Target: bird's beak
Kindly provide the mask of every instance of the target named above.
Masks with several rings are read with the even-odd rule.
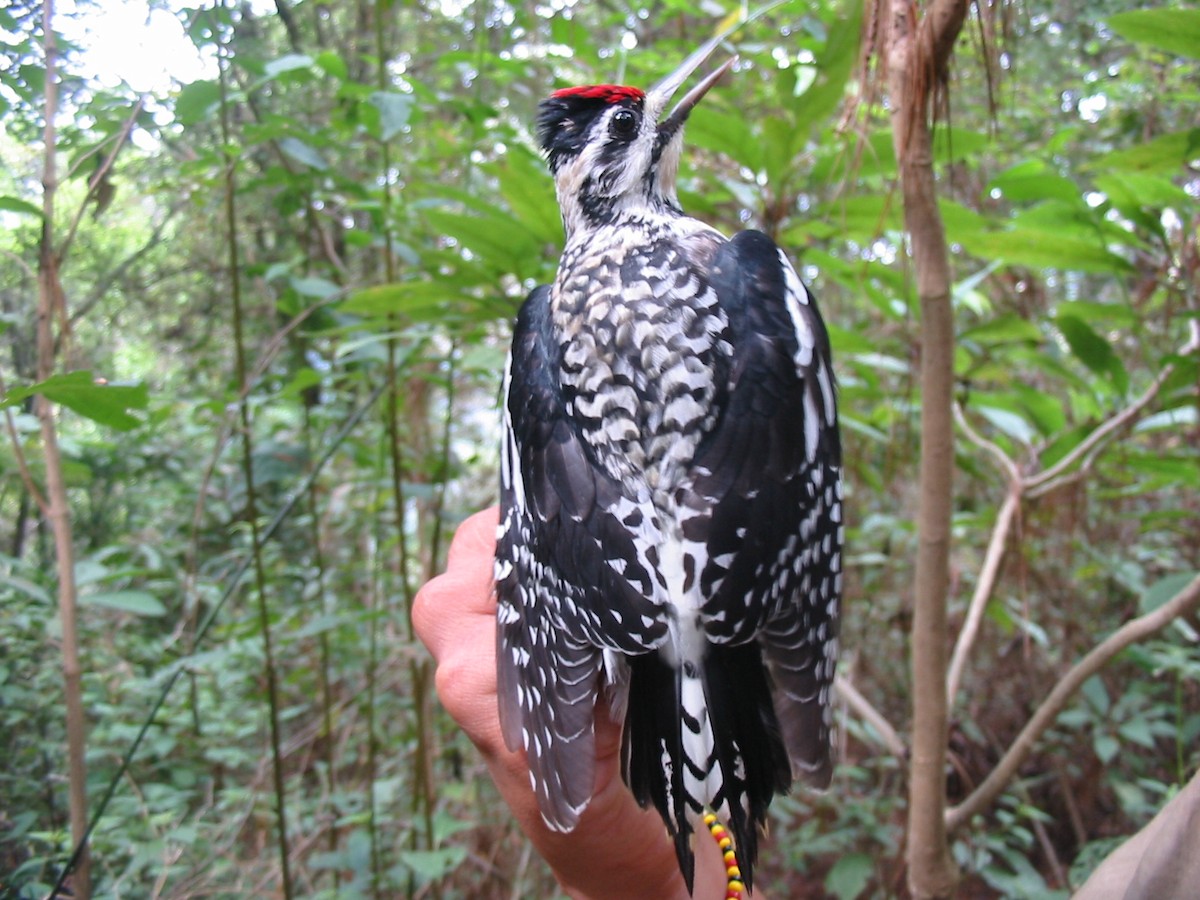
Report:
[[[694,52],[673,72],[661,80],[648,91],[646,99],[646,110],[655,117],[661,115],[674,94],[694,71],[703,64],[727,35],[723,33],[712,38]],[[657,129],[659,146],[665,145],[681,128],[691,111],[705,94],[738,60],[736,54],[705,77],[679,101],[669,115],[660,122]]]

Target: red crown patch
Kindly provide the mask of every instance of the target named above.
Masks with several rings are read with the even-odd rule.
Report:
[[[628,86],[605,84],[558,89],[551,94],[552,98],[577,98],[591,100],[599,100],[609,103],[616,103],[626,100],[640,101],[644,99],[645,93],[641,89]]]

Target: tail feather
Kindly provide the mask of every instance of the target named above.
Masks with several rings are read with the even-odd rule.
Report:
[[[662,818],[673,840],[680,868],[690,893],[694,876],[694,859],[691,847],[692,817],[688,814],[683,741],[681,726],[681,675],[656,652],[629,658],[630,680],[628,705],[623,733],[622,777],[641,806],[645,807],[652,803]]]
[[[775,794],[789,790],[791,773],[758,644],[753,643],[735,647],[711,645],[701,666],[672,667],[656,652],[631,659],[630,699],[623,738],[623,777],[642,807],[653,803],[667,825],[689,893],[694,881],[694,854],[691,835],[708,806],[728,825],[735,841],[734,849],[747,889],[752,889],[759,829],[765,826],[768,805]]]
[[[751,643],[735,647],[713,646],[705,662],[706,686],[711,720],[717,739],[718,762],[726,775],[727,790],[709,802],[715,812],[726,821],[735,841],[735,851],[747,888],[752,888],[759,830],[765,827],[768,807],[775,794],[788,792],[792,782],[791,769],[773,704],[771,689],[758,643]]]

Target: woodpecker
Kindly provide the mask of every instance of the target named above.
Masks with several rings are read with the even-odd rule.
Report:
[[[757,230],[730,237],[681,212],[675,185],[685,120],[696,104],[736,61],[733,57],[704,78],[666,114],[672,96],[720,43],[714,38],[650,90],[603,84],[557,90],[538,107],[537,136],[553,176],[566,242],[553,283],[535,288],[519,310],[504,378],[500,517],[495,564],[499,717],[507,747],[526,752],[532,788],[547,826],[560,832],[573,830],[591,799],[594,779],[594,722],[599,701],[622,726],[622,776],[639,803],[659,810],[690,892],[694,873],[692,834],[707,807],[728,825],[745,887],[752,890],[758,836],[774,794],[789,790],[794,777],[823,788],[831,780],[831,693],[837,656],[843,537],[841,457],[830,343],[815,301],[775,242]]]

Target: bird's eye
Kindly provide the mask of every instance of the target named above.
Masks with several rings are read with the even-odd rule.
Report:
[[[629,138],[636,132],[638,121],[637,115],[629,109],[618,109],[613,115],[610,124],[611,133],[617,138]]]

